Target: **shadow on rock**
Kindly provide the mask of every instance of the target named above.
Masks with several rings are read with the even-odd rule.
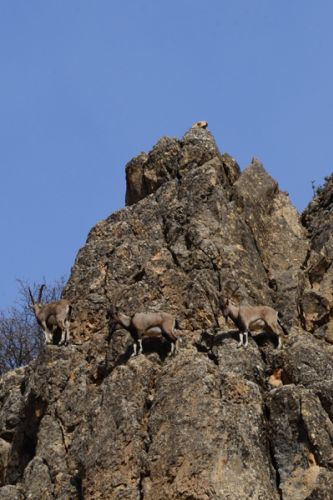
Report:
[[[202,332],[198,347],[208,350],[210,350],[214,347],[224,344],[226,340],[232,339],[239,342],[239,330],[231,330],[226,332],[222,332],[217,329],[210,329]],[[249,333],[249,338],[252,338],[258,346],[258,347],[262,347],[267,344],[271,344],[276,348],[278,344],[278,337],[274,333],[270,332],[261,332],[254,335],[251,333]]]

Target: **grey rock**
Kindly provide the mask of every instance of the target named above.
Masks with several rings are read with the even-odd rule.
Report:
[[[0,488],[0,499],[3,500],[25,500],[26,497],[24,491],[23,487],[21,487],[17,485],[7,485]]]

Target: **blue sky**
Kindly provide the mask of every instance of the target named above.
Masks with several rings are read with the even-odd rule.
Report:
[[[221,151],[233,155],[244,169],[255,155],[260,158],[268,171],[290,195],[293,203],[301,212],[312,197],[311,181],[318,185],[332,172],[333,100],[333,2],[329,0],[187,0],[97,0],[28,0],[0,0],[0,223],[1,245],[0,268],[0,310],[14,304],[17,293],[17,278],[39,281],[45,277],[48,282],[69,274],[78,250],[84,243],[89,230],[98,221],[124,206],[125,187],[124,166],[134,155],[150,149],[162,135],[181,137],[195,120],[207,120]]]

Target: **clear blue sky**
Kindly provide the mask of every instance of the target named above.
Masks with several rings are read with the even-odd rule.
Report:
[[[0,266],[0,310],[14,304],[17,292],[16,278],[40,281],[44,275],[49,282],[69,272],[76,255],[93,225],[124,205],[125,186],[124,165],[141,151],[148,151],[162,135],[181,137],[194,121],[207,120],[221,151],[233,155],[244,169],[254,155],[261,159],[269,172],[289,194],[300,212],[312,197],[311,180],[321,185],[324,176],[332,172],[333,102],[333,0],[167,0],[97,0],[0,0],[0,224],[1,243]]]

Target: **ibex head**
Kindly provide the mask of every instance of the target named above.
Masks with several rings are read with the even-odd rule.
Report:
[[[230,297],[232,297],[238,289],[240,285],[230,282],[232,281],[228,280],[223,284],[220,274],[219,277],[219,290],[212,285],[207,281],[205,288],[208,294],[212,294],[214,298],[216,304],[220,309],[225,319],[227,319],[229,313]]]
[[[227,319],[229,314],[229,306],[230,300],[229,298],[225,298],[221,296],[219,301],[222,313],[225,319]]]
[[[230,304],[230,300],[231,298],[236,292],[239,288],[239,284],[234,283],[229,280],[227,280],[221,288],[221,291],[219,291],[219,303],[223,314],[225,318],[227,317],[228,313],[228,309]]]
[[[41,299],[42,301],[42,292],[46,285],[44,284],[42,284],[39,289],[37,302],[35,302],[31,289],[28,286],[28,290],[31,300],[30,308],[36,313],[41,309],[42,304]]]
[[[122,297],[124,292],[129,287],[125,287],[125,289],[123,290],[118,291],[115,296],[113,301],[109,308],[108,315],[110,328],[110,332],[111,334],[115,331],[117,324],[121,323],[122,317],[122,316],[126,316],[120,313],[119,302],[120,298]]]

